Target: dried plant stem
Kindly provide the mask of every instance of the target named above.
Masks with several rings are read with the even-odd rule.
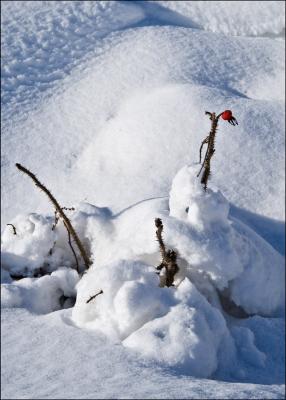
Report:
[[[57,211],[58,210],[55,210],[54,215],[55,221],[54,219],[54,224],[52,226],[52,232],[54,230],[58,222],[59,218]]]
[[[35,183],[35,185],[39,187],[48,197],[54,206],[56,210],[59,215],[63,220],[68,231],[75,241],[77,245],[81,255],[84,261],[85,267],[88,269],[91,264],[91,262],[81,242],[70,221],[68,217],[67,217],[57,201],[48,189],[42,184],[39,181],[33,173],[18,163],[16,163],[16,167],[23,172],[29,176]]]
[[[16,235],[17,235],[17,233],[16,229],[14,225],[9,223],[9,224],[6,225],[8,226],[12,226],[13,230],[13,234]]]
[[[175,274],[180,270],[176,262],[177,258],[177,253],[173,250],[166,250],[164,242],[162,238],[163,225],[160,218],[155,218],[155,226],[157,227],[156,234],[159,244],[162,261],[160,265],[155,268],[160,272],[165,267],[165,276],[160,276],[160,287],[168,286],[167,287],[173,286],[174,278]]]
[[[210,120],[212,121],[211,130],[209,135],[202,143],[200,149],[200,163],[201,161],[201,152],[204,144],[208,144],[207,150],[205,156],[202,166],[197,176],[201,175],[201,173],[204,168],[203,174],[201,180],[201,182],[204,186],[204,190],[208,189],[207,188],[207,185],[211,170],[210,167],[210,162],[212,157],[215,152],[215,136],[217,131],[218,121],[222,113],[220,113],[217,117],[215,113],[211,113],[207,111],[205,113],[210,116]]]
[[[103,293],[103,290],[99,290],[101,291],[99,292],[93,296],[90,297],[89,300],[86,301],[86,305],[87,304],[94,299],[94,298]]]

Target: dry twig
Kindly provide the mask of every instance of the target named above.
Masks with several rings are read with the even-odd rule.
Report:
[[[103,292],[101,289],[100,292],[99,292],[93,296],[90,297],[89,300],[86,301],[86,305],[87,304],[94,299],[94,298],[103,293]]]

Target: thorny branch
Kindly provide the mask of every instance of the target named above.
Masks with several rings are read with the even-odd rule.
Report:
[[[34,181],[35,185],[39,187],[48,197],[54,206],[59,215],[63,220],[67,229],[70,234],[74,239],[77,245],[86,267],[88,269],[89,267],[92,263],[87,254],[80,240],[69,219],[65,214],[63,210],[57,201],[48,189],[42,184],[40,182],[33,173],[19,163],[16,163],[16,167],[23,172],[29,176]]]
[[[231,110],[226,110],[218,115],[217,117],[215,113],[211,113],[207,111],[204,113],[209,116],[211,121],[212,121],[211,128],[209,135],[204,139],[200,147],[200,164],[201,162],[201,154],[204,144],[208,144],[207,149],[203,163],[201,168],[197,176],[198,178],[204,168],[203,174],[201,178],[201,182],[204,186],[204,190],[206,190],[209,177],[211,173],[210,164],[211,159],[215,152],[215,135],[216,135],[219,118],[221,117],[227,121],[234,126],[238,124],[236,119],[232,115]]]

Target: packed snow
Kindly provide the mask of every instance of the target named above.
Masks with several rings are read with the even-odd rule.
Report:
[[[285,118],[283,12],[284,2],[199,2],[148,1],[16,2],[4,1],[2,5],[1,23],[2,27],[2,200],[1,306],[2,316],[2,398],[283,398],[285,390],[285,219],[284,122]],[[199,181],[199,148],[211,128],[205,111],[220,112],[231,108],[240,125],[234,127],[220,119],[212,162],[212,174],[206,192]],[[86,271],[79,249],[43,192],[14,167],[16,162],[30,169],[53,193],[73,225],[92,263]],[[155,221],[158,217],[163,223],[163,244],[177,255],[178,271],[171,286],[164,286],[166,269],[157,270],[164,253],[157,242]]]

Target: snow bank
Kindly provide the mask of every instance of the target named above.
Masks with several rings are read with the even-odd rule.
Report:
[[[265,35],[274,36],[278,35],[282,37],[283,33],[283,27],[285,30],[285,21],[283,17],[285,13],[285,3],[277,1],[268,1],[262,3],[258,1],[224,1],[223,3],[220,1],[171,1],[160,1],[160,5],[165,7],[188,18],[194,28],[231,35],[254,36],[258,36]],[[154,3],[158,3],[156,0]]]

